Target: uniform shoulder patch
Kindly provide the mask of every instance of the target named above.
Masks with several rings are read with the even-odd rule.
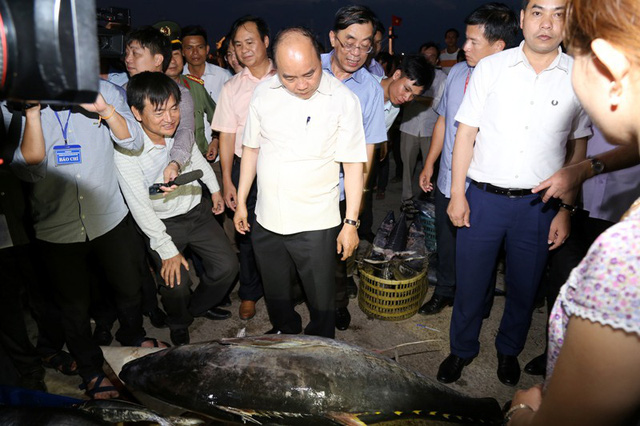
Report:
[[[202,80],[202,79],[190,74],[185,74],[187,75],[183,75],[188,79],[191,80],[200,84],[204,86],[204,80]]]

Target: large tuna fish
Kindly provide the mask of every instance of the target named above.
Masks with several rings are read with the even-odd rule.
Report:
[[[502,420],[500,408],[494,399],[475,399],[466,397],[387,358],[358,347],[329,339],[307,336],[274,335],[248,338],[223,339],[219,341],[175,347],[148,355],[125,364],[119,376],[131,388],[177,406],[212,417],[261,424],[326,424],[359,425],[418,417],[426,419],[430,423],[500,424]]]

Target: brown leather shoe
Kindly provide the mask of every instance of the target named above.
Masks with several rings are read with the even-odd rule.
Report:
[[[256,313],[255,306],[256,302],[249,300],[242,300],[239,309],[239,315],[240,319],[244,320],[248,320],[254,317]]]

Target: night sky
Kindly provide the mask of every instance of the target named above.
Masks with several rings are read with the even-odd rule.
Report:
[[[131,9],[132,26],[154,23],[161,20],[172,20],[183,26],[191,24],[201,24],[207,31],[212,44],[225,35],[234,20],[242,15],[251,14],[263,17],[270,26],[272,38],[282,28],[293,25],[303,25],[309,27],[319,35],[319,40],[329,48],[328,33],[332,26],[334,14],[339,7],[355,3],[365,4],[371,8],[388,28],[393,14],[402,18],[401,26],[395,28],[396,40],[394,49],[396,53],[413,53],[424,41],[434,41],[444,47],[444,31],[450,27],[456,28],[461,32],[460,45],[464,42],[464,17],[474,9],[485,2],[480,0],[371,0],[363,2],[352,2],[341,0],[227,0],[96,0],[97,7],[122,7]],[[519,15],[522,0],[502,0],[510,7]]]

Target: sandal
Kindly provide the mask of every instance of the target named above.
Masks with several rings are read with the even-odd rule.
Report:
[[[99,373],[89,378],[89,379],[79,386],[80,390],[85,390],[85,394],[92,399],[96,399],[95,395],[100,393],[109,392],[113,391],[118,392],[115,386],[112,385],[102,386],[103,381],[108,377],[103,373]],[[94,385],[92,389],[88,389],[88,385],[96,378]],[[116,398],[120,395],[108,398],[98,398],[101,399],[107,399]]]
[[[42,358],[42,365],[46,368],[48,368],[56,370],[63,374],[71,376],[78,374],[78,370],[77,366],[73,368],[75,361],[73,357],[68,353],[61,350],[56,353],[48,357]]]
[[[145,337],[141,339],[134,345],[138,347],[142,347],[143,343],[149,341],[153,343],[153,347],[158,348],[162,348],[161,344],[165,345],[166,349],[167,348],[171,347],[171,345],[163,341],[159,341],[158,339],[150,337]]]

